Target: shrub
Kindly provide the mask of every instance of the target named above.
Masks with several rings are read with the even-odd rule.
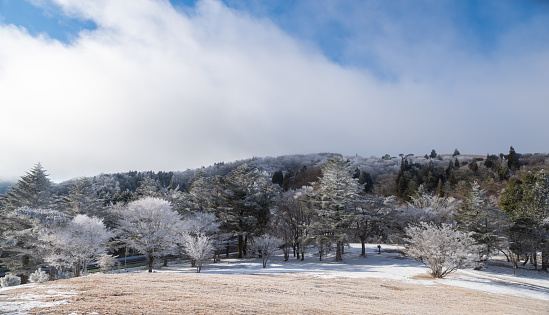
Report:
[[[45,271],[41,270],[41,268],[37,270],[29,276],[29,281],[33,283],[43,283],[49,280],[49,276],[47,275]]]
[[[21,284],[21,278],[17,276],[10,274],[6,274],[4,277],[0,278],[0,287],[4,288],[5,287],[16,286]]]
[[[107,273],[113,269],[117,262],[115,258],[112,256],[107,254],[103,254],[99,259],[99,263],[100,269],[102,273]]]

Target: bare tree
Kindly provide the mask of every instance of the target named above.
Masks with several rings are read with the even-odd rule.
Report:
[[[208,236],[199,234],[200,235],[183,234],[183,245],[187,253],[192,260],[194,260],[197,272],[200,273],[204,262],[211,254],[214,248],[213,242]]]
[[[260,252],[263,263],[263,268],[266,268],[267,262],[273,252],[280,248],[280,246],[285,242],[280,238],[266,234],[262,235],[262,236],[254,238],[254,248]]]

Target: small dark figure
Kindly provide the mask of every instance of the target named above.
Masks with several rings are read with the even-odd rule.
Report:
[[[378,254],[380,254],[381,250],[381,245],[376,246],[378,247]]]

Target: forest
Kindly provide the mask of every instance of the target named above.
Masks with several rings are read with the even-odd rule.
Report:
[[[104,174],[54,183],[39,162],[16,182],[0,184],[0,263],[4,272],[24,283],[46,277],[54,279],[85,274],[90,263],[97,263],[103,268],[113,267],[116,260],[135,252],[146,256],[150,273],[155,259],[164,259],[165,265],[170,257],[186,255],[199,273],[205,260],[227,255],[230,247],[234,247],[238,258],[258,255],[264,259],[264,268],[272,251],[282,249],[285,260],[312,257],[321,260],[329,253],[334,253],[335,261],[340,260],[348,243],[361,243],[364,249],[365,243],[408,244],[408,255],[430,265],[433,277],[442,277],[456,268],[467,266],[479,268],[493,255],[503,254],[516,267],[528,264],[545,271],[549,268],[549,179],[544,170],[549,166],[549,154],[518,154],[512,146],[507,154],[463,155],[456,149],[452,154],[439,155],[434,149],[426,155],[401,154],[397,157],[388,156],[367,158],[329,153],[255,158],[227,163],[221,162],[208,167],[193,170]],[[439,266],[425,257],[426,245],[445,238],[459,241],[439,245],[451,247],[444,266]],[[41,267],[49,271],[47,277]]]

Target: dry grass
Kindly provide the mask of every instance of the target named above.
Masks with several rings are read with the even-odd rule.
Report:
[[[325,279],[298,274],[252,275],[233,274],[229,275],[211,274],[139,273],[90,276],[57,281],[53,283],[4,291],[0,301],[28,294],[45,294],[54,287],[58,290],[66,291],[75,290],[77,295],[69,298],[70,304],[32,310],[30,314],[89,314],[95,312],[102,314],[253,314],[257,313],[282,314],[455,314],[473,313],[484,314],[547,313],[549,302],[510,296],[487,294],[475,291],[441,285],[424,286],[416,284],[368,278],[354,279],[345,278]],[[51,296],[42,301],[67,300],[67,297]]]

